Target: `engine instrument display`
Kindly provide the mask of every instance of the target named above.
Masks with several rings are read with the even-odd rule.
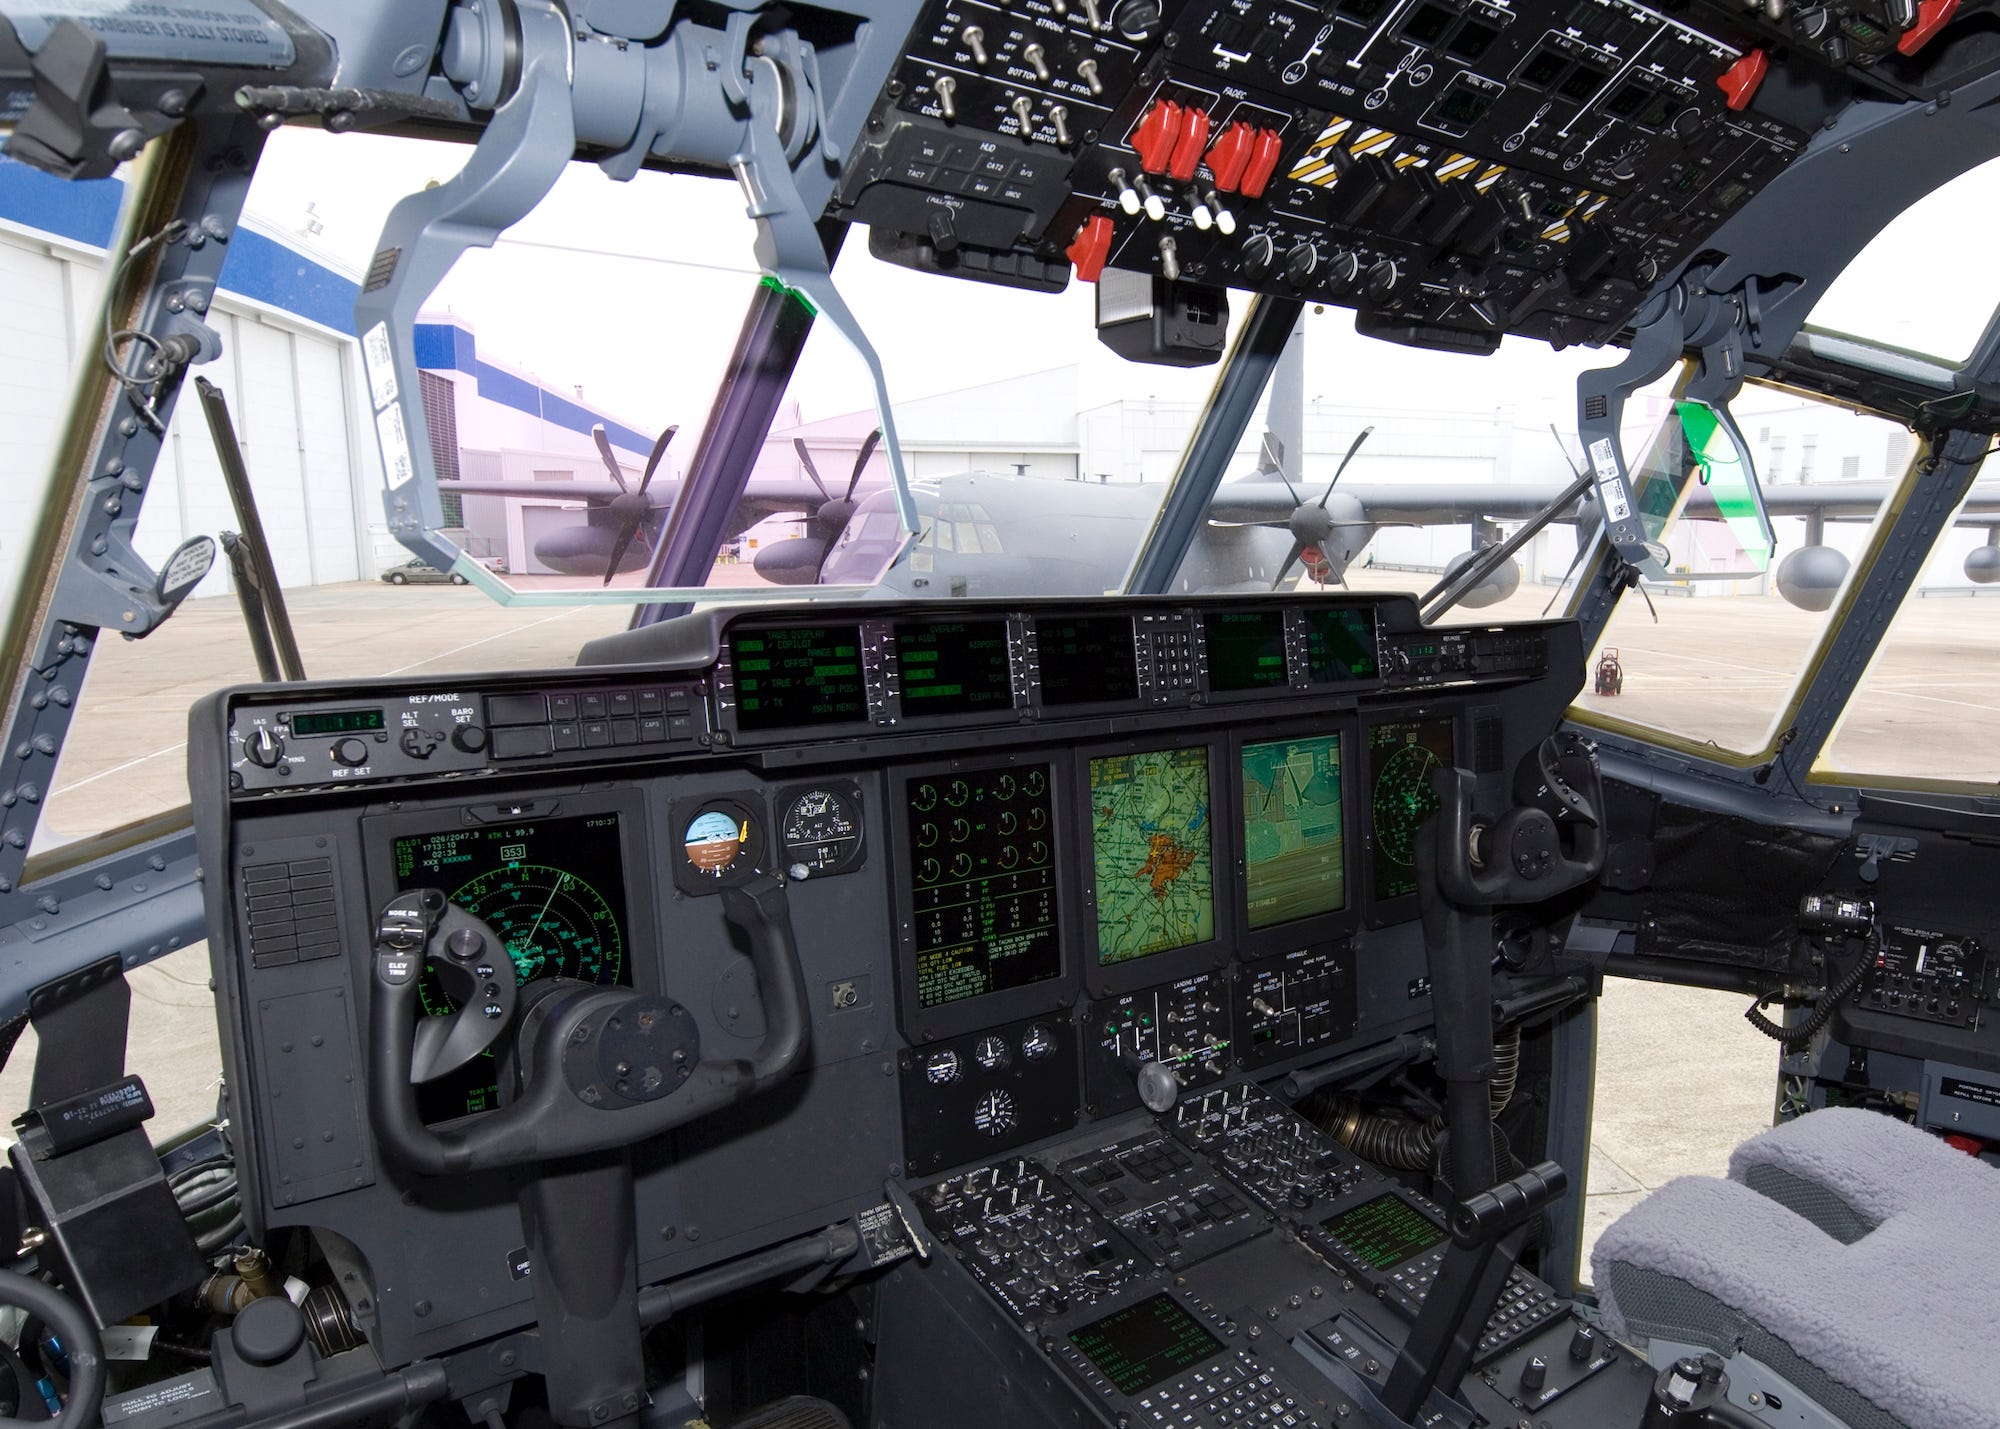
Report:
[[[1089,789],[1100,965],[1109,965],[1208,941],[1215,936],[1212,858],[1212,804],[1208,747],[1198,745],[1143,753],[1102,756],[1090,760]]]
[[[1004,619],[938,622],[898,623],[893,627],[901,680],[902,711],[905,717],[959,716],[1008,711],[1014,706],[1008,635]]]
[[[856,625],[750,628],[736,630],[729,638],[736,697],[737,724],[742,730],[755,732],[790,727],[828,725],[866,720],[868,711],[860,660],[860,633]]]
[[[1307,659],[1310,678],[1316,684],[1374,679],[1379,674],[1375,621],[1373,611],[1340,608],[1314,609],[1305,610]]]
[[[1438,806],[1431,780],[1432,771],[1455,763],[1454,726],[1450,716],[1377,724],[1368,731],[1373,836],[1371,865],[1373,896],[1378,902],[1416,893],[1415,849],[1418,832]]]
[[[603,985],[630,985],[620,823],[617,813],[539,819],[528,823],[459,828],[396,837],[391,848],[396,891],[432,886],[493,928],[508,951],[521,984],[555,976]],[[499,1092],[490,1053],[458,1072],[417,1088],[420,1115],[432,1122],[493,1109]],[[444,1017],[457,1009],[428,971],[419,986],[425,1014]],[[587,879],[572,870],[589,869]]]
[[[1245,745],[1241,752],[1245,881],[1248,927],[1257,929],[1342,910],[1347,902],[1340,735],[1330,735]]]
[[[1037,622],[1037,644],[1043,705],[1060,706],[1128,700],[1138,696],[1136,645],[1130,616],[1052,618]]]
[[[1213,1356],[1223,1348],[1222,1342],[1167,1293],[1159,1293],[1071,1332],[1070,1341],[1124,1395],[1133,1396]]]
[[[1288,680],[1283,611],[1221,611],[1209,613],[1204,621],[1210,690],[1231,693],[1286,687]]]
[[[941,774],[913,780],[906,787],[910,896],[918,1005],[931,1008],[1055,978],[1061,972],[1050,765],[1038,764]]]

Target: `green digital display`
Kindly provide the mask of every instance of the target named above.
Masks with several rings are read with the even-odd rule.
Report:
[[[1331,683],[1375,679],[1378,674],[1376,631],[1373,611],[1341,608],[1308,608],[1305,612],[1307,632],[1307,660],[1310,679],[1315,683]]]
[[[955,716],[1012,710],[1013,698],[1008,636],[1004,619],[900,624],[894,625],[903,713],[906,717]]]
[[[1274,610],[1210,613],[1204,620],[1209,687],[1212,691],[1231,693],[1284,687],[1287,683],[1283,612]]]
[[[1221,1341],[1164,1291],[1071,1332],[1070,1341],[1123,1395],[1133,1396],[1212,1357],[1224,1347]]]
[[[737,725],[745,731],[847,723],[867,718],[858,625],[757,628],[733,633],[729,639],[735,685]]]
[[[1416,843],[1419,832],[1438,806],[1431,780],[1432,771],[1455,763],[1454,726],[1449,716],[1421,720],[1378,724],[1370,729],[1368,739],[1370,765],[1372,837],[1372,890],[1376,902],[1417,893]]]
[[[606,813],[546,818],[523,823],[448,827],[394,838],[391,853],[396,890],[433,887],[487,925],[500,939],[522,985],[553,977],[603,986],[631,984],[620,816]],[[418,1112],[429,1124],[498,1107],[498,1064],[490,1050],[459,1070],[417,1087]],[[433,970],[427,968],[418,987],[425,1015],[449,1016],[457,1009]]]
[[[1335,912],[1346,906],[1346,870],[1341,773],[1341,742],[1338,734],[1247,745],[1241,751],[1247,924],[1252,930]]]
[[[293,734],[299,736],[313,736],[378,731],[385,729],[384,711],[379,708],[302,712],[290,715],[289,725]]]
[[[1445,1232],[1417,1209],[1393,1193],[1387,1193],[1326,1220],[1321,1226],[1366,1266],[1377,1271],[1391,1269],[1443,1241]]]
[[[1052,706],[1112,702],[1137,698],[1138,686],[1135,640],[1130,616],[1054,618],[1037,621],[1037,640],[1042,704]]]
[[[1100,964],[1109,965],[1207,941],[1215,937],[1208,748],[1197,746],[1091,759],[1090,796]]]

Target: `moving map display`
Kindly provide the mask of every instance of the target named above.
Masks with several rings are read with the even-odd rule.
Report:
[[[947,773],[911,781],[906,791],[915,982],[920,1006],[928,1009],[1057,977],[1061,971],[1049,765],[1037,764],[989,770]]]
[[[1089,780],[1100,965],[1110,965],[1211,940],[1215,936],[1209,762],[1206,745],[1091,759]]]
[[[1253,930],[1341,910],[1347,903],[1340,736],[1330,735],[1247,745],[1241,751],[1244,847],[1248,926]]]
[[[1432,771],[1455,764],[1453,720],[1449,715],[1419,720],[1378,724],[1370,729],[1368,738],[1371,779],[1372,854],[1373,896],[1378,901],[1416,894],[1418,886],[1414,855],[1418,831],[1438,806],[1431,780]]]

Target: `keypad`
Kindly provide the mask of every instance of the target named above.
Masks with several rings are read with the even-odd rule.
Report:
[[[1139,1398],[1136,1403],[1152,1424],[1167,1429],[1271,1429],[1291,1429],[1312,1424],[1311,1418],[1292,1396],[1247,1351],[1239,1351],[1185,1375]]]

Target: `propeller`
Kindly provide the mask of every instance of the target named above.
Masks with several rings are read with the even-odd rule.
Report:
[[[755,564],[759,575],[778,584],[810,584],[818,582],[824,559],[851,520],[857,505],[854,495],[864,470],[882,436],[879,428],[869,433],[856,456],[845,491],[836,498],[819,472],[805,440],[795,437],[792,442],[807,475],[824,499],[811,513],[808,534],[795,541],[779,542],[759,550]]]
[[[603,424],[592,427],[592,437],[610,477],[621,493],[609,501],[606,508],[616,520],[618,529],[604,574],[604,585],[609,585],[629,547],[657,509],[647,495],[647,490],[668,446],[678,430],[677,424],[668,426],[655,441],[636,491],[630,488],[614,453]]]
[[[1337,483],[1373,429],[1370,425],[1358,433],[1318,502],[1310,504],[1300,500],[1280,465],[1274,468],[1298,504],[1286,523],[1293,534],[1293,545],[1271,587],[1275,591],[1309,548],[1321,548],[1340,523],[1332,512],[1327,510],[1327,503]],[[1267,447],[1276,440],[1267,433]]]

